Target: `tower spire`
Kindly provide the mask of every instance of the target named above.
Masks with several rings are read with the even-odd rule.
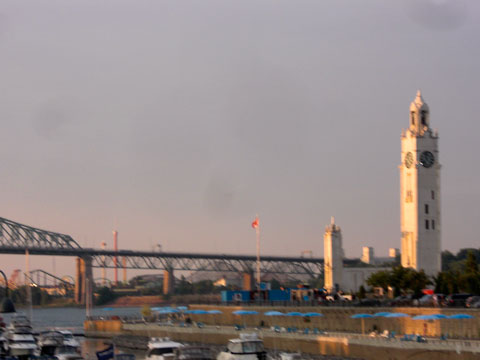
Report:
[[[416,97],[411,103],[410,108],[410,130],[418,136],[422,136],[429,128],[429,108],[422,96],[420,88],[417,92]]]

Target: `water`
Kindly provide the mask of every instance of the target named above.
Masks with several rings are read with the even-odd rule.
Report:
[[[83,323],[85,319],[85,309],[70,307],[68,308],[37,308],[33,309],[32,320],[32,325],[35,331],[40,331],[49,328],[54,328],[54,327],[71,329],[71,331],[78,332],[83,331]],[[114,315],[123,316],[140,316],[140,307],[129,307],[127,308],[116,308],[108,310],[110,308],[94,308],[91,312],[92,316],[110,316]],[[7,325],[14,314],[2,314]],[[23,309],[18,309],[19,312],[27,313],[27,311]]]
[[[41,331],[46,329],[59,328],[71,330],[74,333],[83,333],[83,323],[86,316],[85,309],[69,307],[70,308],[37,308],[33,309],[32,320],[34,331]],[[108,340],[98,339],[87,339],[80,336],[79,340],[82,344],[82,356],[88,360],[96,360],[96,352],[104,349],[109,346]],[[141,309],[138,307],[129,307],[127,308],[94,308],[91,312],[92,316],[104,316],[106,317],[116,315],[120,316],[139,317]],[[135,354],[137,360],[141,360],[145,359],[145,351],[136,351],[123,348],[124,352]],[[339,360],[344,359],[339,357],[319,356],[309,356],[302,358],[315,359],[334,359]],[[2,314],[5,323],[9,324],[14,314]],[[216,346],[208,345],[218,351],[225,346]],[[17,309],[20,312],[27,313],[27,310]],[[122,352],[123,349],[116,349],[116,352]]]
[[[34,308],[32,314],[32,325],[35,332],[53,328],[58,328],[67,329],[75,333],[83,333],[83,323],[86,316],[85,309],[69,307],[70,308]],[[82,345],[82,354],[85,359],[91,360],[96,359],[96,352],[105,349],[108,345],[105,340],[99,339],[88,339],[82,337],[78,338]],[[108,310],[108,308],[94,308],[91,312],[92,316],[110,316],[114,315],[123,316],[140,316],[140,308],[135,307],[129,308],[116,308]],[[128,350],[127,352],[136,354],[136,359],[143,360],[146,354],[142,351],[133,352]],[[8,325],[14,314],[2,314],[5,323]],[[18,312],[29,313],[24,309],[17,309]]]

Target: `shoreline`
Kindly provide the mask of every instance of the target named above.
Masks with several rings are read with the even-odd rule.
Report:
[[[458,340],[444,341],[431,341],[426,343],[404,342],[399,339],[371,338],[365,335],[341,333],[333,333],[318,335],[298,333],[277,333],[269,329],[246,328],[244,332],[257,332],[264,342],[266,349],[277,351],[296,352],[300,351],[305,354],[372,360],[380,360],[389,359],[393,360],[422,359],[429,359],[434,356],[436,360],[470,360],[477,359],[480,352],[480,341],[464,341]],[[229,326],[206,326],[202,328],[192,327],[163,326],[158,324],[123,324],[119,321],[108,320],[104,321],[85,321],[85,336],[90,338],[110,338],[120,335],[129,335],[151,337],[169,337],[175,341],[198,343],[214,345],[226,345],[229,339],[237,338],[240,332]]]

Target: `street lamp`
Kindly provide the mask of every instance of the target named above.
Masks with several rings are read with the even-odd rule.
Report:
[[[16,312],[15,307],[12,301],[8,296],[8,282],[7,278],[5,274],[1,269],[0,272],[3,276],[5,281],[5,289],[6,287],[5,293],[5,297],[2,302],[0,306],[0,312],[3,313],[9,313]]]

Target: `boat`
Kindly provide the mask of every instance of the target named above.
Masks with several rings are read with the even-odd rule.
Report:
[[[49,330],[41,333],[38,339],[39,355],[42,356],[47,356],[54,357],[59,360],[78,360],[82,359],[80,352],[80,345],[78,341],[73,338],[73,334],[71,332],[64,330]]]
[[[280,360],[300,360],[301,358],[301,354],[299,353],[289,353],[281,352],[279,355]]]
[[[54,354],[54,357],[59,360],[83,360],[83,358],[76,348],[68,345],[63,345],[58,347],[57,347]]]
[[[204,346],[184,346],[178,348],[174,350],[174,359],[177,360],[214,360],[215,358],[211,349],[211,348]]]
[[[264,348],[263,340],[259,338],[256,333],[249,334],[245,333],[241,333],[239,338],[232,339],[227,343],[227,348],[219,353],[216,360],[266,360],[266,352]]]
[[[24,314],[17,314],[12,318],[11,322],[7,328],[5,335],[5,351],[8,356],[14,356],[20,359],[32,357],[38,348],[32,332],[32,328],[29,320]]]
[[[173,359],[175,355],[174,354],[175,350],[180,348],[184,346],[183,344],[173,341],[166,337],[167,338],[151,338],[147,346],[148,350],[145,359],[148,360],[160,360]]]
[[[0,329],[0,358],[2,358],[6,356],[7,355],[6,350],[6,339],[4,335],[3,329]]]
[[[57,348],[63,346],[64,342],[64,338],[62,334],[58,331],[53,330],[49,330],[40,333],[38,339],[37,337],[38,352],[40,356],[54,356]]]
[[[58,330],[63,336],[64,340],[64,344],[65,346],[69,346],[75,348],[78,353],[82,352],[81,351],[81,347],[80,343],[73,335],[71,331],[67,330]]]

